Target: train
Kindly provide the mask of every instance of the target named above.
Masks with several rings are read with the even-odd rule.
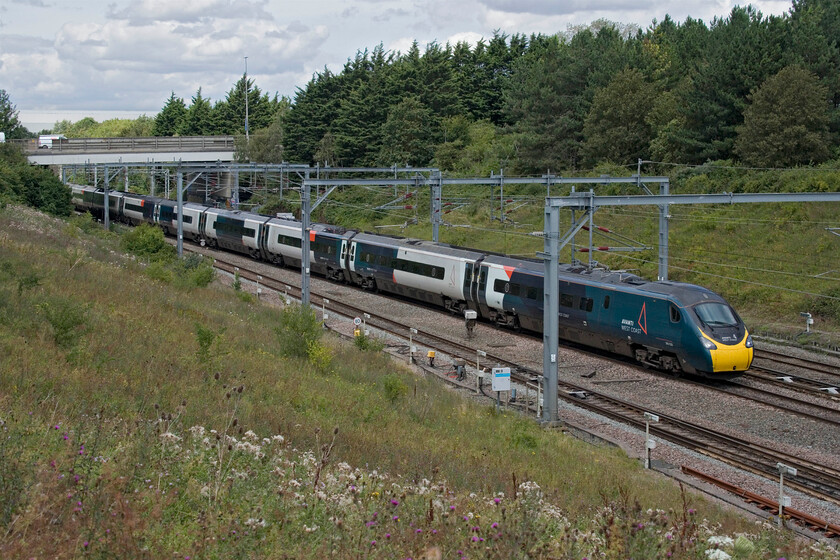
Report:
[[[563,340],[630,358],[638,363],[676,375],[688,374],[723,380],[736,378],[750,367],[754,354],[752,337],[738,314],[721,296],[704,287],[688,283],[646,280],[635,274],[574,264],[559,264],[559,336]],[[422,302],[459,314],[474,310],[479,318],[499,326],[542,333],[544,300],[543,262],[423,240],[369,233],[315,222],[310,227],[310,271],[325,278]],[[301,223],[297,220],[188,202],[182,205],[182,232],[186,240],[239,253],[281,266],[300,267],[302,259]],[[177,205],[169,199],[109,190],[109,218],[135,225],[145,223],[157,225],[168,235],[177,234]],[[77,210],[104,217],[104,190],[88,186],[71,185],[72,200]]]

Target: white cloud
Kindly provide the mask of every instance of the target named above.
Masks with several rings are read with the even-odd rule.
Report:
[[[687,0],[653,0],[645,4],[634,0],[373,0],[320,0],[306,2],[283,0],[0,0],[0,83],[20,110],[48,109],[93,109],[148,112],[149,107],[161,108],[172,91],[187,101],[200,86],[203,95],[219,101],[244,72],[244,56],[248,56],[248,73],[263,91],[291,96],[325,66],[339,73],[345,61],[359,50],[372,49],[382,42],[386,50],[406,53],[416,39],[421,51],[431,42],[451,44],[489,39],[496,30],[509,35],[564,32],[569,25],[586,24],[601,17],[624,24],[636,23],[643,28],[669,14],[678,22],[689,15],[709,21],[715,16],[726,17],[738,0],[691,2]],[[790,8],[790,0],[751,0],[763,14],[781,13]]]

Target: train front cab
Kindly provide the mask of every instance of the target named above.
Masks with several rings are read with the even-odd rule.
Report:
[[[711,361],[711,367],[712,373],[716,376],[726,376],[735,373],[740,373],[749,369],[753,359],[754,352],[752,338],[746,330],[743,338],[735,344],[725,344],[715,340],[704,333],[702,342],[708,349]]]
[[[699,364],[693,364],[700,374],[708,377],[729,378],[738,375],[750,368],[754,355],[753,341],[743,322],[727,303],[721,302],[709,302],[695,305],[686,310],[697,330],[698,339],[703,348],[704,360]]]

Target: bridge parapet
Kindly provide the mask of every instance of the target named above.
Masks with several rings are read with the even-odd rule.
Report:
[[[52,140],[52,148],[39,148],[37,139],[18,140],[12,141],[20,144],[28,155],[34,155],[50,153],[76,154],[91,153],[138,153],[175,152],[229,152],[234,150],[234,136],[181,136],[179,137],[123,137],[101,138],[73,138]]]

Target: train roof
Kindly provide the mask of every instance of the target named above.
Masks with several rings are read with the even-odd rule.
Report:
[[[359,233],[354,237],[354,241],[367,242],[382,245],[405,249],[412,249],[420,251],[435,252],[446,255],[472,259],[477,259],[487,253],[473,249],[468,249],[437,242],[367,233]]]
[[[607,286],[617,289],[621,288],[651,295],[672,298],[682,305],[687,306],[705,302],[724,302],[722,297],[708,289],[694,284],[668,281],[650,281],[628,271],[620,270],[611,270],[603,268],[591,268],[578,264],[560,264],[558,272],[561,279],[568,281]],[[519,259],[491,255],[484,259],[484,263],[515,267],[541,276],[545,270],[543,261],[527,259]]]

